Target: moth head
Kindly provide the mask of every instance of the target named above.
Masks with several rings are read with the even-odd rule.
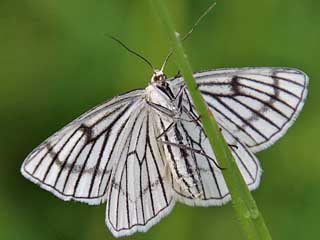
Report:
[[[162,70],[158,70],[156,69],[155,68],[154,73],[151,79],[151,83],[155,82],[162,83],[160,82],[165,82],[165,81],[167,78],[165,74],[164,74]]]

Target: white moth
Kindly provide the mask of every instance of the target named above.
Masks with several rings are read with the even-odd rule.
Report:
[[[221,171],[216,161],[214,152],[209,143],[182,77],[167,79],[162,70],[155,70],[150,82],[146,89],[135,90],[113,98],[85,113],[49,138],[34,150],[25,160],[20,170],[25,177],[64,200],[74,200],[94,205],[106,202],[106,223],[113,235],[117,237],[132,234],[137,231],[146,231],[171,211],[177,201],[193,206],[202,206],[221,205],[230,200],[230,195]],[[236,68],[212,70],[195,73],[194,76],[208,107],[213,113],[236,161],[244,179],[251,191],[258,187],[261,174],[261,167],[254,153],[265,149],[281,137],[293,123],[303,106],[307,94],[308,76],[295,68]]]

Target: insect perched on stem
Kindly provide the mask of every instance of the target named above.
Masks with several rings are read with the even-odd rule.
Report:
[[[195,109],[182,77],[167,78],[164,73],[164,67],[173,51],[169,53],[160,70],[156,70],[148,60],[130,49],[116,38],[112,37],[129,51],[143,59],[151,66],[153,73],[149,85],[144,89],[135,90],[115,97],[83,114],[46,140],[29,154],[21,167],[21,171],[24,176],[65,201],[74,200],[94,205],[107,202],[106,223],[115,236],[129,235],[137,231],[146,231],[172,210],[176,200],[192,206],[220,205],[230,200],[230,195],[222,174],[223,169],[217,163],[214,152],[202,127],[201,118]],[[261,167],[254,153],[265,149],[281,137],[293,123],[303,106],[307,94],[308,76],[299,70],[289,68],[259,67],[257,68],[231,68],[202,71],[194,74],[199,90],[216,119],[244,179],[250,190],[255,189],[259,184],[261,173]],[[194,28],[183,39],[187,38]]]

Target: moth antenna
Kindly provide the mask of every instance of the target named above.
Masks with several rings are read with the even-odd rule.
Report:
[[[115,37],[109,34],[106,34],[106,36],[107,36],[111,39],[118,43],[123,47],[129,52],[136,56],[142,60],[150,66],[153,72],[155,72],[155,68],[151,62],[146,58],[142,56],[142,55],[131,49],[124,43],[122,41]]]
[[[206,15],[216,6],[216,2],[215,2],[211,4],[207,9],[197,20],[189,31],[185,34],[181,40],[182,42],[188,38],[193,32]],[[163,65],[162,64],[161,71],[163,71],[165,67],[165,66],[172,54],[173,54],[174,50],[171,49],[165,59]]]
[[[216,6],[216,2],[215,2],[211,4],[203,14],[199,17],[190,30],[186,33],[182,39],[182,41],[186,40],[192,33],[199,24],[208,13]]]
[[[166,65],[166,64],[173,53],[174,51],[173,52],[172,48],[166,57],[163,64],[162,63],[161,71],[163,72]]]

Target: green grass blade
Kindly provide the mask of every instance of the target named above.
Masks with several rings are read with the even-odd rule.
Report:
[[[183,48],[179,35],[175,30],[171,19],[167,9],[162,0],[151,0],[151,1],[164,27],[166,33],[169,37],[174,51],[176,62],[183,76],[198,113],[201,117],[202,124],[219,163],[221,167],[226,168],[222,172],[231,195],[233,206],[236,212],[244,234],[247,239],[258,240],[256,239],[270,240],[271,237],[264,221],[263,217],[259,211],[255,202],[246,184],[228,147],[226,142],[221,133],[212,113],[208,109],[206,104],[197,88],[197,85],[192,73],[193,72]]]

